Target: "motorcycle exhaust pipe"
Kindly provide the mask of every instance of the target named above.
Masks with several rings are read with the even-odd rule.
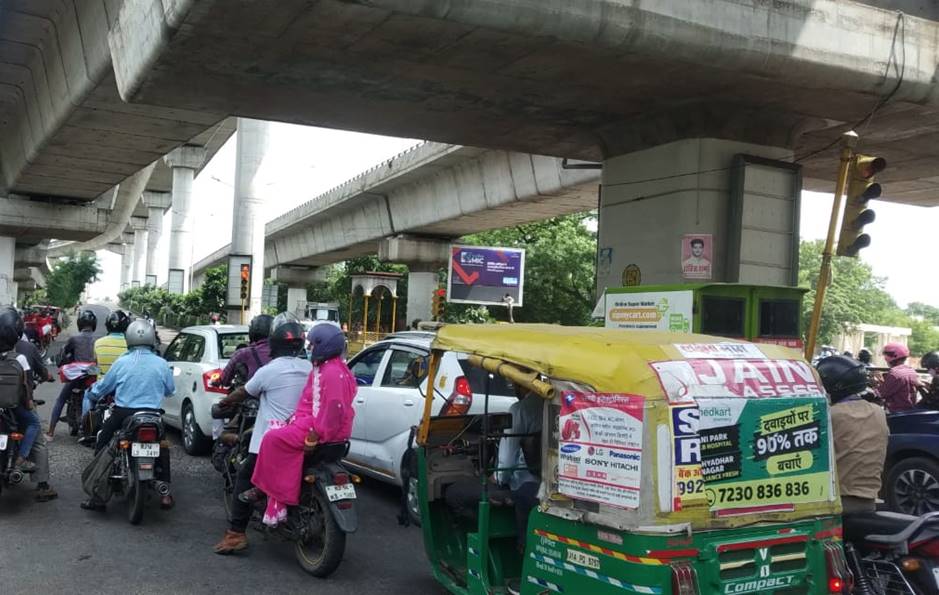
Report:
[[[16,468],[15,470],[11,471],[8,477],[8,481],[11,485],[15,485],[21,483],[24,478],[24,473]]]
[[[158,495],[162,497],[170,494],[170,488],[169,484],[163,481],[155,481],[153,485]]]

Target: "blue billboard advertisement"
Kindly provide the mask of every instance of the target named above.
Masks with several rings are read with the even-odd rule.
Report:
[[[512,305],[519,308],[523,304],[524,259],[525,253],[523,249],[490,247],[462,246],[451,246],[448,281],[448,301],[456,303],[466,303],[486,305]]]

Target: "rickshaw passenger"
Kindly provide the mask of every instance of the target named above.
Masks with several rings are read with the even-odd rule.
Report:
[[[533,436],[506,436],[500,442],[498,453],[498,470],[494,475],[495,482],[510,489],[515,510],[518,547],[524,551],[529,513],[538,504],[538,492],[540,484],[540,436],[543,424],[544,399],[533,392],[528,392],[509,408],[513,422],[509,434],[529,434]],[[525,451],[532,460],[526,461]]]

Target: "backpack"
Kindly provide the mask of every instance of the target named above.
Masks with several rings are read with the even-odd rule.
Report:
[[[0,408],[9,409],[15,408],[25,401],[25,376],[23,368],[20,363],[16,358],[16,352],[12,350],[4,353],[0,357]]]

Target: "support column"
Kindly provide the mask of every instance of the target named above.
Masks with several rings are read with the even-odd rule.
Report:
[[[122,291],[130,287],[132,278],[134,259],[134,245],[131,243],[122,244],[121,273],[121,278],[120,287]]]
[[[261,299],[264,276],[264,237],[266,218],[264,211],[264,199],[258,173],[267,148],[269,129],[268,123],[263,121],[239,118],[237,122],[237,137],[235,182],[233,212],[232,235],[230,255],[250,255],[252,259],[250,293],[246,309],[246,321],[261,313]],[[241,309],[228,311],[228,321],[240,320]],[[229,279],[236,279],[229,270]]]
[[[792,149],[707,138],[692,138],[606,159],[603,165],[598,231],[597,295],[601,295],[605,288],[635,284],[644,285],[713,282],[734,282],[775,285],[793,285],[797,277],[799,214],[801,179],[797,166],[791,165]],[[704,243],[704,254],[694,254],[692,241]]]
[[[131,225],[134,230],[134,262],[131,283],[132,286],[144,286],[146,282],[145,276],[146,272],[147,240],[148,238],[147,219],[139,217],[131,217]]]
[[[162,276],[162,270],[159,249],[162,233],[164,213],[172,204],[172,194],[164,192],[144,192],[142,198],[148,210],[147,228],[148,233],[145,280],[158,287]]]
[[[311,283],[318,281],[326,281],[328,273],[328,268],[323,268],[292,266],[279,266],[272,268],[270,277],[273,281],[287,285],[287,310],[301,318],[305,318],[305,312],[302,306],[307,300],[307,286]]]
[[[175,293],[185,293],[189,291],[191,282],[190,276],[193,259],[192,246],[192,221],[191,217],[192,197],[192,185],[196,170],[203,164],[205,157],[205,148],[197,146],[185,145],[176,149],[165,157],[166,164],[172,168],[173,176],[172,199],[172,216],[168,276],[168,290]]]
[[[305,317],[305,313],[299,305],[305,303],[307,299],[307,290],[305,286],[297,287],[292,287],[288,286],[287,291],[287,310],[295,313],[298,317],[303,318]]]
[[[11,237],[0,237],[0,306],[6,306],[14,304],[17,297],[17,285],[14,278],[15,244],[15,238]]]
[[[438,286],[438,270],[446,265],[449,253],[449,241],[405,236],[381,239],[378,249],[380,260],[407,264],[409,269],[406,311],[406,319],[409,326],[416,320],[428,321],[432,320],[432,308],[433,292]]]

